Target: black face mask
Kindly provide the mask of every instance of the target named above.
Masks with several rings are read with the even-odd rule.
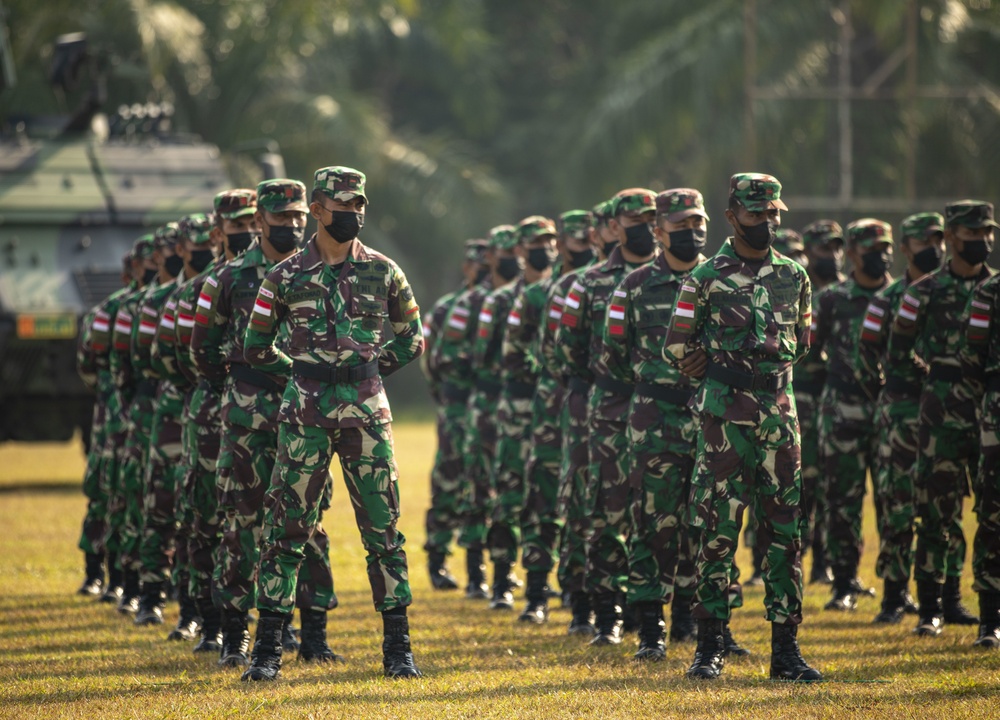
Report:
[[[364,224],[364,215],[351,211],[330,211],[332,218],[331,224],[324,225],[325,231],[336,241],[341,244],[349,242],[357,237],[360,230]]]
[[[931,246],[913,254],[913,264],[921,273],[926,274],[935,270],[940,267],[942,256],[940,249],[936,246]]]
[[[811,267],[817,278],[825,282],[829,282],[837,279],[840,269],[840,265],[834,257],[818,257],[811,263]]]
[[[177,277],[183,268],[184,262],[183,258],[176,254],[169,257],[164,260],[164,268],[171,277]]]
[[[702,249],[706,246],[707,238],[707,228],[688,228],[682,230],[669,232],[670,243],[669,252],[679,261],[685,263],[694,261]]]
[[[274,249],[280,254],[286,254],[294,251],[300,246],[304,238],[305,228],[298,228],[290,226],[270,226],[268,241]]]
[[[256,236],[253,232],[242,232],[240,233],[227,234],[227,245],[230,252],[235,255],[244,252],[252,243]]]
[[[191,257],[189,263],[193,269],[200,273],[216,258],[212,250],[208,249],[191,251]]]
[[[583,267],[593,260],[594,256],[594,250],[589,248],[582,251],[569,251],[572,267],[577,269]]]
[[[490,269],[487,267],[483,267],[478,270],[474,280],[474,284],[481,284],[490,274]]]
[[[655,239],[649,224],[643,222],[642,224],[625,229],[626,239],[623,247],[636,256],[645,257],[653,253],[655,245]]]
[[[767,249],[772,245],[775,238],[775,226],[769,221],[756,225],[746,226],[736,221],[743,235],[743,239],[753,250],[763,250]]]
[[[158,271],[155,267],[150,269],[146,269],[142,277],[142,284],[147,285],[151,283],[157,275]]]
[[[511,258],[500,258],[498,261],[496,271],[502,278],[509,281],[516,277],[520,272],[520,266],[517,258]]]
[[[861,272],[868,277],[872,279],[882,279],[889,268],[889,258],[888,254],[882,251],[867,252],[862,257]]]
[[[617,246],[619,245],[618,241],[612,241],[603,244],[603,251],[605,258],[609,257]]]
[[[527,263],[535,270],[540,272],[550,267],[553,261],[552,253],[546,248],[532,248],[528,250]]]
[[[971,265],[976,265],[985,261],[988,257],[992,248],[987,243],[985,240],[965,240],[963,243],[963,249],[958,254],[964,261]]]

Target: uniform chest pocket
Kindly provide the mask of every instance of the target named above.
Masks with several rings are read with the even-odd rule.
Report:
[[[739,350],[745,345],[753,327],[753,307],[751,298],[743,294],[735,293],[720,293],[710,293],[709,300],[711,316],[714,323],[719,329],[718,342],[719,347],[724,350]]]
[[[665,330],[669,324],[672,316],[672,305],[665,303],[646,303],[639,306],[638,317],[636,321],[636,326],[641,329],[663,328]]]
[[[310,350],[317,346],[316,334],[325,319],[324,297],[322,291],[317,289],[312,289],[290,293],[286,298],[286,304],[287,308],[286,321],[288,328],[288,342],[290,350]]]
[[[383,325],[388,315],[387,299],[375,297],[353,296],[351,302],[352,337],[362,342],[380,343],[383,337],[384,329]]]

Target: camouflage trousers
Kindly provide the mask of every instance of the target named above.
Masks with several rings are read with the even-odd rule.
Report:
[[[256,605],[258,570],[267,496],[270,490],[277,456],[278,435],[273,430],[252,428],[223,422],[216,480],[216,497],[221,529],[212,586],[214,604],[220,608],[242,612],[248,611]],[[338,606],[329,559],[329,537],[320,522],[323,510],[328,507],[332,485],[327,469],[325,486],[315,529],[301,547],[294,603],[300,609],[328,610]]]
[[[459,543],[463,547],[475,550],[484,550],[487,546],[487,534],[493,506],[492,472],[496,459],[498,438],[497,421],[498,397],[476,388],[469,396],[465,436],[463,442],[465,453],[463,468],[466,480],[461,502],[463,523]]]
[[[525,469],[530,449],[532,410],[532,397],[513,397],[505,390],[498,405],[498,438],[496,456],[491,474],[493,500],[490,526],[487,537],[487,544],[492,562],[516,563],[521,541],[521,520],[526,498]]]
[[[561,442],[560,411],[565,395],[564,391],[550,376],[542,376],[532,404],[531,433],[529,456],[525,469],[526,499],[521,523],[523,534],[522,563],[526,571],[550,572],[558,561],[558,541],[565,523],[558,510],[559,471],[561,456]]]
[[[822,488],[823,471],[820,457],[818,415],[819,395],[796,391],[795,397],[800,428],[802,467],[802,535],[804,547],[822,548],[824,553],[827,546],[826,516],[828,511],[826,495]]]
[[[915,466],[917,510],[917,541],[914,571],[914,580],[943,583],[946,577],[958,577],[962,572],[966,550],[966,543],[962,525],[963,501],[970,493],[970,480],[978,480],[980,431],[973,400],[956,401],[951,398],[951,382],[929,381],[921,393],[918,438],[918,451]]]
[[[589,433],[587,391],[568,389],[561,415],[562,443],[562,462],[560,470],[557,513],[565,520],[560,549],[558,574],[560,587],[564,592],[584,591],[585,587],[587,556],[587,543],[591,530],[591,503],[588,485],[589,461],[588,437]]]
[[[153,420],[153,396],[145,392],[137,392],[129,408],[127,438],[123,453],[120,487],[124,510],[120,564],[123,569],[140,571],[140,549],[143,521],[143,505],[145,470],[148,463],[150,447],[150,433]]]
[[[874,475],[878,436],[876,427],[874,402],[863,397],[842,392],[827,385],[820,400],[819,435],[823,472],[822,486],[827,503],[827,516],[826,521],[828,561],[835,574],[855,577],[863,549],[863,538],[861,530],[863,503],[865,497],[868,470]]]
[[[919,417],[918,400],[909,395],[883,390],[877,404],[878,458],[873,479],[880,543],[876,567],[877,577],[898,582],[909,581],[913,564],[914,527],[916,515],[913,466],[916,459]]]
[[[101,494],[106,498],[105,523],[105,534],[102,541],[108,560],[109,569],[113,565],[121,568],[120,559],[126,510],[126,501],[122,488],[122,468],[128,436],[128,425],[127,408],[122,408],[121,397],[117,396],[114,405],[117,409],[110,417],[106,427],[107,435],[104,448],[104,457],[100,467],[99,481]]]
[[[1000,593],[1000,391],[987,389],[982,402],[981,433],[982,462],[980,467],[976,508],[978,525],[973,544],[974,589],[978,592]]]
[[[730,587],[733,577],[733,567],[745,508],[749,505],[756,515],[761,546],[766,548],[763,565],[766,618],[773,623],[798,624],[802,620],[801,526],[801,476],[799,436],[797,422],[768,417],[761,425],[745,425],[726,421],[714,415],[704,414],[699,428],[696,464],[689,507],[691,525],[699,535],[698,582],[693,610],[696,617],[702,619],[727,619],[731,611]]]
[[[431,472],[431,499],[425,520],[426,538],[424,549],[428,552],[450,553],[450,546],[462,524],[461,498],[464,488],[463,445],[466,419],[468,415],[466,402],[456,402],[445,399],[437,410],[437,450]]]
[[[87,508],[82,525],[81,534],[78,544],[79,549],[88,554],[101,554],[105,552],[104,539],[107,532],[107,496],[101,486],[101,474],[103,465],[106,461],[107,429],[108,416],[107,411],[107,397],[99,393],[94,405],[92,425],[91,444],[87,459],[82,488],[87,501]]]
[[[216,485],[217,463],[221,445],[221,422],[219,414],[219,395],[207,387],[201,387],[194,392],[199,394],[198,402],[201,409],[196,419],[186,408],[184,430],[184,460],[185,474],[183,481],[184,512],[181,522],[186,539],[189,573],[189,595],[195,598],[208,598],[212,596],[212,582],[220,538],[220,523]]]
[[[384,424],[361,428],[322,428],[281,423],[278,436],[278,460],[267,497],[259,573],[257,607],[262,610],[291,612],[298,574],[306,545],[319,525],[323,497],[330,482],[329,468],[334,454],[338,455],[364,548],[367,553],[367,571],[376,611],[382,612],[411,604],[412,600],[408,578],[404,536],[396,529],[399,513],[398,474],[393,454],[391,425]]]
[[[140,548],[141,569],[140,578],[143,583],[170,581],[172,568],[179,583],[188,583],[187,557],[186,547],[177,548],[176,538],[179,522],[179,500],[184,471],[182,460],[182,408],[172,400],[162,403],[158,397],[151,427],[149,457],[144,481],[142,538]]]
[[[688,504],[694,467],[698,425],[691,410],[683,406],[636,393],[632,398],[627,427],[627,440],[631,450],[630,477],[635,493],[631,510],[633,530],[628,550],[628,603],[633,604],[643,602],[671,603],[677,587],[679,597],[689,598],[693,595],[696,579],[693,562],[697,552],[696,537],[688,528]]]

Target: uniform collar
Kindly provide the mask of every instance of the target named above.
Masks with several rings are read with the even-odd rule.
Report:
[[[717,269],[736,266],[742,267],[747,266],[746,261],[737,254],[733,242],[733,237],[729,236],[714,258],[714,264]],[[773,263],[775,257],[773,249],[769,249],[768,255],[760,259],[762,263],[761,270]],[[759,271],[756,275],[763,274]]]
[[[324,264],[317,246],[317,235],[314,233],[301,252],[301,266],[303,270],[310,270],[315,268],[320,265]],[[357,237],[352,242],[351,250],[348,256],[352,263],[365,262],[373,259],[369,250]]]

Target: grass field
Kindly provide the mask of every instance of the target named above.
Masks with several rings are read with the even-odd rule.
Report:
[[[454,593],[432,592],[424,569],[423,520],[434,440],[430,424],[403,424],[395,428],[403,504],[403,530],[407,536],[415,600],[410,612],[415,655],[425,678],[407,683],[380,678],[381,621],[372,608],[357,531],[340,477],[326,521],[340,605],[330,616],[331,645],[348,659],[347,665],[313,668],[288,657],[278,684],[242,685],[235,670],[218,670],[213,659],[193,656],[190,644],[165,642],[166,628],[135,628],[110,608],[73,595],[82,578],[82,556],[75,546],[85,503],[79,488],[83,465],[79,445],[4,445],[0,454],[0,717],[133,718],[187,717],[514,718],[626,717],[758,718],[864,717],[869,718],[1000,718],[1000,653],[972,649],[974,627],[949,627],[940,639],[920,640],[911,636],[912,622],[889,628],[871,626],[877,600],[862,600],[857,614],[822,613],[827,588],[806,587],[806,620],[800,634],[805,658],[824,672],[829,682],[807,687],[766,681],[770,630],[762,618],[762,589],[747,589],[745,606],[733,618],[734,633],[754,655],[728,664],[722,680],[709,684],[687,681],[683,675],[694,651],[690,645],[669,647],[666,662],[640,665],[630,660],[636,640],[630,636],[621,647],[596,650],[565,634],[568,611],[556,609],[547,627],[519,627],[512,614],[497,614]],[[861,576],[873,585],[876,542],[870,509],[865,524],[867,546]],[[970,569],[966,573],[966,601],[975,609]],[[459,555],[451,563],[462,578],[464,566]],[[176,621],[176,604],[169,604],[167,622]],[[740,554],[741,567],[750,568],[747,554]],[[970,547],[973,522],[967,517]]]

